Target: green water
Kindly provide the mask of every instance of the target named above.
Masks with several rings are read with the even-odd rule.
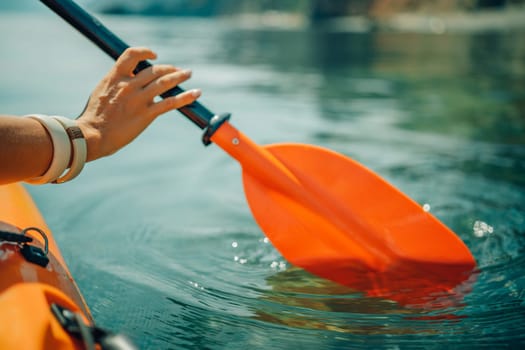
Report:
[[[81,176],[73,182],[58,186],[30,187],[99,325],[127,334],[143,349],[303,348],[308,349],[377,348],[491,348],[499,346],[519,347],[525,344],[525,32],[513,31],[435,34],[413,33],[356,33],[324,29],[248,29],[232,23],[203,20],[104,17],[103,21],[131,44],[154,47],[162,61],[193,69],[194,77],[185,87],[202,87],[204,94],[201,101],[216,112],[233,112],[233,124],[260,144],[287,141],[317,144],[336,150],[371,168],[420,203],[430,205],[431,211],[461,237],[477,259],[480,271],[472,290],[462,304],[442,310],[414,310],[385,301],[372,299],[325,282],[291,266],[268,243],[254,221],[245,202],[238,165],[215,146],[202,147],[199,130],[175,112],[160,119],[132,145],[113,156],[88,165]],[[0,14],[1,81],[0,100],[3,114],[45,113],[77,116],[91,90],[112,64],[98,49],[49,13],[28,15]]]

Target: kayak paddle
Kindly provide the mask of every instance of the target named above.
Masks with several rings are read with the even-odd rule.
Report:
[[[358,163],[336,152],[312,145],[287,143],[259,146],[229,123],[229,115],[215,115],[197,101],[178,110],[204,131],[203,141],[206,145],[213,142],[241,164],[246,199],[257,223],[272,243],[290,263],[319,276],[364,292],[368,295],[385,297],[406,304],[426,303],[440,296],[456,296],[454,288],[469,277],[476,264],[468,248],[455,234],[418,204],[371,171]],[[118,58],[129,46],[71,0],[40,0],[92,41],[114,59]],[[160,95],[164,97],[177,95],[185,90],[178,86]],[[136,71],[149,67],[150,63],[142,61]]]

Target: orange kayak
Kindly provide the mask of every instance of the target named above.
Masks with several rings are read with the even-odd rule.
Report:
[[[0,349],[86,349],[86,340],[71,330],[77,326],[77,333],[81,333],[82,329],[90,329],[93,324],[91,314],[70,273],[48,227],[30,196],[22,185],[18,184],[0,185],[0,344]]]

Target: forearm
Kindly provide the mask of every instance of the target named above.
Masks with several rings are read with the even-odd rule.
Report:
[[[34,119],[11,116],[0,115],[0,184],[25,180],[41,176],[48,169],[53,156],[53,145],[49,135],[41,123]]]

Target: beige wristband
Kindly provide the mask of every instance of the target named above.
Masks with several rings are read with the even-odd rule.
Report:
[[[53,146],[53,156],[49,167],[45,173],[41,176],[27,180],[25,182],[32,184],[43,184],[55,181],[64,171],[68,166],[71,154],[70,140],[62,124],[56,120],[48,116],[36,114],[27,116],[40,122],[45,128],[51,137]]]
[[[65,130],[70,140],[72,151],[72,157],[70,169],[62,176],[61,176],[52,182],[59,184],[74,179],[82,170],[86,161],[87,155],[87,148],[86,141],[81,130],[77,125],[76,121],[71,119],[59,116],[52,116],[52,118],[59,122]]]

